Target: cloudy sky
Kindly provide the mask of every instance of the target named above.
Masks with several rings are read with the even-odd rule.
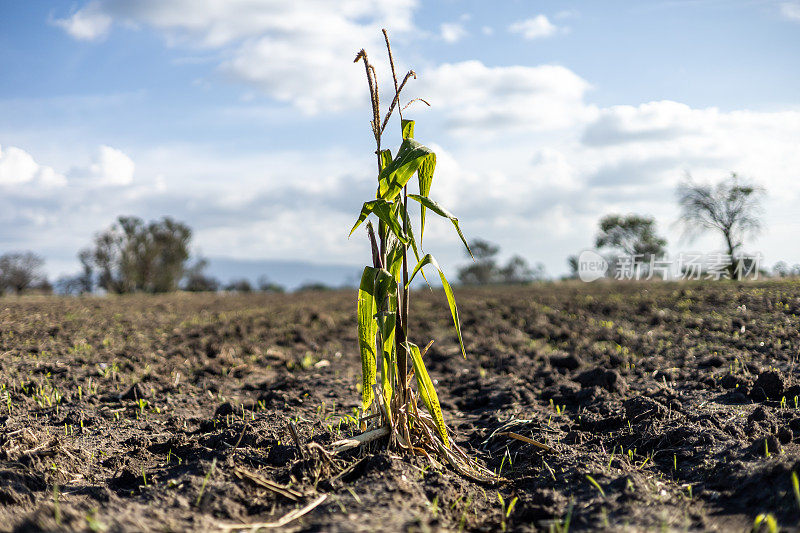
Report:
[[[763,253],[767,263],[800,261],[800,1],[676,0],[585,2],[426,0],[162,0],[0,1],[0,252],[31,248],[46,257],[53,276],[76,269],[75,252],[122,213],[152,218],[170,214],[194,227],[196,251],[207,256],[361,264],[369,258],[364,236],[346,237],[362,202],[374,195],[374,160],[363,66],[351,63],[362,46],[379,69],[380,87],[389,87],[380,27],[388,28],[402,72],[412,67],[418,74],[405,96],[426,98],[432,107],[412,106],[406,114],[417,120],[417,138],[438,150],[439,164],[431,195],[460,216],[466,234],[500,243],[505,256],[518,252],[532,262],[543,261],[551,275],[566,272],[566,256],[591,245],[598,218],[610,212],[654,214],[673,251],[721,248],[716,238],[683,243],[675,223],[674,187],[688,171],[699,181],[717,180],[734,170],[766,187],[766,231],[746,249]],[[464,263],[458,240],[447,224],[429,224],[426,249],[445,263]],[[399,124],[387,130],[399,137]]]

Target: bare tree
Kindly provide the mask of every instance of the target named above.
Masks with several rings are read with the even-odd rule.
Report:
[[[46,278],[42,271],[44,264],[44,259],[37,255],[31,252],[12,252],[0,256],[0,294],[8,291],[12,291],[18,294],[30,289],[40,286],[44,287],[47,283]]]
[[[678,202],[681,208],[680,222],[683,226],[684,236],[691,240],[709,230],[721,233],[731,260],[728,266],[728,272],[731,279],[735,277],[736,270],[735,264],[746,237],[758,234],[762,228],[761,216],[762,212],[761,200],[765,192],[763,188],[741,179],[735,172],[715,185],[696,184],[688,174],[686,180],[679,185],[677,191]]]
[[[794,277],[800,276],[800,264],[796,264],[790,267],[785,261],[779,261],[772,267],[772,273],[773,277],[781,278],[785,278]]]
[[[92,254],[90,249],[84,249],[79,252],[78,257],[79,261],[81,264],[82,272],[76,278],[80,294],[91,293],[94,287],[94,279],[92,261]]]
[[[773,277],[781,278],[785,278],[791,276],[791,270],[788,264],[784,261],[779,261],[772,267],[772,273]]]
[[[67,295],[78,295],[92,293],[94,286],[94,264],[93,251],[88,248],[81,250],[78,255],[79,262],[81,263],[81,272],[74,275],[64,275],[57,279],[55,285],[55,291],[60,294]]]

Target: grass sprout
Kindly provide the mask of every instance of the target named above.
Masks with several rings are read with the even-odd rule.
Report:
[[[755,532],[761,531],[763,525],[768,533],[779,533],[779,528],[776,518],[771,514],[760,514],[755,518],[752,531]]]
[[[199,493],[195,502],[198,507],[201,501],[209,479],[214,472],[216,467],[217,462],[215,457],[212,461],[211,466],[205,476]]]
[[[569,531],[573,511],[574,503],[571,502],[563,519],[564,520],[556,520],[551,523],[549,529],[550,533],[568,533]]]
[[[502,512],[501,527],[501,531],[505,532],[508,526],[507,521],[514,509],[518,500],[516,496],[506,505],[505,501],[501,494],[498,491],[497,496],[500,503]]]
[[[597,481],[591,476],[589,475],[585,475],[586,479],[597,489],[605,499],[606,495],[604,491]]]

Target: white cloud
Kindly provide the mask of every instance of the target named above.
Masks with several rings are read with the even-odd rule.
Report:
[[[128,185],[132,183],[135,169],[135,163],[122,151],[102,144],[99,148],[93,162],[88,169],[88,173],[96,184],[102,185],[115,186]]]
[[[100,145],[89,163],[74,166],[65,174],[59,173],[51,167],[37,163],[33,156],[24,150],[12,146],[5,149],[0,148],[0,186],[10,187],[13,191],[29,193],[37,191],[43,192],[47,189],[60,187],[69,184],[77,188],[105,186],[127,186],[133,183],[135,165],[131,158],[121,151],[106,145]]]
[[[419,84],[415,89],[430,102],[434,110],[441,110],[445,115],[446,127],[455,132],[486,135],[510,129],[537,131],[570,127],[583,120],[592,110],[584,104],[583,98],[590,85],[584,80],[565,67],[550,65],[531,67],[521,66],[499,67],[488,67],[477,60],[451,64],[444,64],[422,73]]]
[[[197,233],[196,243],[208,256],[231,257],[242,259],[263,258],[286,258],[352,264],[355,258],[368,258],[367,242],[360,230],[347,240],[347,231],[331,231],[331,228],[347,228],[353,224],[355,215],[341,211],[315,205],[291,210],[275,210],[271,213],[252,217],[248,220],[231,218],[232,224],[221,224],[200,229]],[[314,250],[313,258],[298,252],[300,250]]]
[[[490,26],[483,26],[481,29],[481,33],[486,36],[490,36],[494,34],[494,29]]]
[[[106,37],[110,30],[112,23],[112,17],[104,12],[101,7],[97,2],[92,2],[85,7],[75,12],[69,17],[61,19],[54,19],[52,22],[56,25],[61,27],[71,36],[75,39],[89,41],[99,40]]]
[[[780,192],[780,197],[773,200],[780,204],[800,201],[800,188],[791,169],[800,166],[800,156],[795,148],[800,142],[800,112],[790,111],[768,113],[747,111],[722,112],[715,108],[696,109],[675,102],[663,101],[631,106],[616,106],[601,110],[596,119],[588,124],[570,159],[583,161],[588,188],[597,187],[609,191],[639,188],[637,201],[646,203],[655,212],[664,209],[662,193],[672,194],[671,190],[687,171],[701,179],[718,180],[733,170],[755,179],[771,190]],[[668,203],[667,210],[674,210],[674,206]]]
[[[603,109],[595,120],[587,126],[582,139],[588,145],[612,145],[624,142],[647,141],[667,141],[685,135],[702,135],[707,133],[706,127],[710,120],[719,115],[719,111],[714,108],[703,110],[695,110],[684,104],[668,101],[646,103],[638,106],[621,105]]]
[[[64,176],[57,173],[50,167],[38,164],[30,154],[19,148],[11,146],[3,150],[0,145],[0,186],[15,186],[23,184],[28,184],[38,187],[56,187],[66,184]]]
[[[558,29],[555,25],[551,23],[545,15],[540,14],[534,17],[513,23],[508,28],[508,32],[520,34],[525,38],[529,40],[549,37],[557,33]]]
[[[800,22],[800,2],[783,2],[780,7],[780,11],[782,16],[787,19],[793,21]]]
[[[220,70],[231,78],[248,83],[277,100],[289,103],[310,114],[353,107],[365,101],[363,85],[363,70],[351,64],[356,52],[363,47],[374,54],[382,51],[381,27],[391,28],[393,37],[399,37],[413,30],[412,16],[417,0],[346,0],[342,2],[323,0],[288,1],[282,0],[142,0],[135,2],[124,0],[97,0],[74,14],[67,21],[99,20],[103,17],[129,25],[146,25],[161,30],[172,46],[220,49],[222,58]],[[77,38],[70,28],[66,22],[61,25]]]
[[[327,34],[335,33],[343,22],[364,28],[381,21],[396,31],[406,31],[411,29],[411,13],[416,4],[415,0],[346,0],[334,3],[327,0],[305,0],[293,2],[277,0],[140,0],[133,2],[126,0],[98,0],[100,9],[111,16],[130,22],[146,24],[167,32],[173,44],[186,43],[216,48],[246,39],[270,34],[290,41],[299,36],[307,40],[308,33]]]
[[[444,23],[440,25],[440,34],[442,39],[446,42],[452,44],[459,41],[468,35],[466,29],[460,23]]]

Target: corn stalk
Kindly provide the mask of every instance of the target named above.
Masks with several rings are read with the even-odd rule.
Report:
[[[377,168],[377,189],[375,199],[365,202],[350,235],[370,217],[377,219],[377,234],[370,220],[366,225],[372,252],[372,265],[364,268],[358,292],[358,335],[362,366],[362,407],[364,418],[372,422],[369,428],[362,423],[363,436],[339,443],[343,450],[389,434],[390,448],[426,456],[433,463],[438,459],[448,463],[461,473],[483,481],[493,481],[498,479],[471,460],[452,441],[444,421],[437,394],[424,362],[424,356],[432,341],[423,350],[409,340],[410,284],[425,267],[436,269],[441,280],[462,354],[466,357],[455,298],[451,286],[433,256],[422,251],[427,210],[450,220],[464,245],[469,249],[456,217],[429,197],[436,165],[436,154],[414,138],[415,122],[404,118],[399,97],[407,82],[417,75],[410,70],[399,83],[387,33],[383,29],[393,80],[393,97],[382,119],[376,71],[363,48],[353,62],[363,62],[369,88],[372,111],[371,125],[376,144]],[[384,132],[395,110],[399,116],[401,129],[401,144],[395,155],[382,146]],[[409,200],[419,207],[419,235],[415,235],[409,209]],[[417,193],[409,193],[409,184],[415,175],[418,188]],[[413,253],[415,265],[411,270],[409,253]],[[419,402],[424,404],[427,414],[418,409]],[[413,378],[416,382],[416,391],[411,387]]]

